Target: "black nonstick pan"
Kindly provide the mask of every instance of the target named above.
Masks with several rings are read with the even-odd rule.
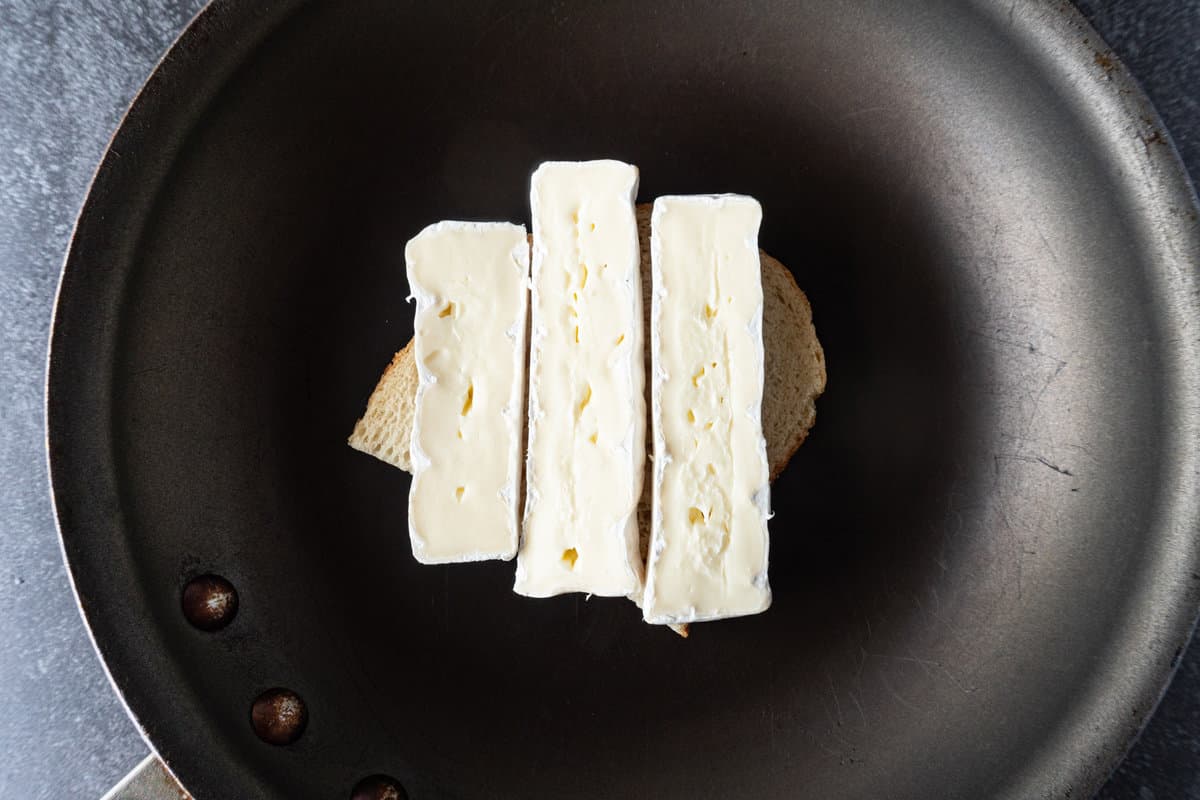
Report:
[[[386,774],[412,798],[1082,798],[1097,788],[1150,713],[1190,633],[1200,600],[1200,280],[1200,227],[1193,193],[1154,111],[1093,31],[1065,2],[960,0],[774,2],[302,3],[215,2],[185,32],[142,91],[112,142],[81,214],[61,283],[49,365],[49,452],[62,541],[83,612],[115,684],[156,752],[196,798],[340,798],[367,775]],[[742,191],[763,203],[762,247],[790,266],[812,302],[830,373],[814,432],[773,488],[771,610],[757,617],[695,626],[690,640],[644,624],[630,602],[573,595],[540,601],[514,596],[507,562],[425,568],[412,560],[406,529],[407,476],[344,444],[379,373],[412,332],[402,245],[424,225],[442,218],[527,220],[528,175],[541,159],[616,157],[639,165],[643,201],[665,193]],[[183,612],[223,583],[236,589],[238,608],[224,626]]]

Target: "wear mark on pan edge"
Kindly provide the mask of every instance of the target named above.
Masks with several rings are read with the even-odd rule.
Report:
[[[940,662],[929,659],[923,659],[914,655],[900,656],[878,653],[871,653],[863,649],[863,655],[878,659],[906,664],[914,664],[921,668],[925,675],[932,679],[943,677],[964,695],[970,695],[975,693],[977,687],[968,686]],[[880,670],[880,676],[892,695],[899,696],[888,683],[884,671]],[[904,701],[909,707],[919,711],[916,707]]]
[[[921,713],[921,709],[906,699],[898,692],[895,689],[887,678],[885,671],[881,670],[879,674],[881,682],[890,695],[902,706],[914,712]],[[885,658],[892,658],[887,656],[881,656]]]
[[[859,713],[862,723],[864,729],[868,727],[869,725],[865,711],[856,693],[852,690],[848,690],[847,692],[851,700],[854,704]]]
[[[999,473],[999,465],[1001,461],[1017,461],[1028,463],[1040,464],[1052,470],[1057,473],[1065,476],[1074,477],[1075,473],[1069,469],[1058,465],[1039,455],[1032,456],[1013,453],[993,453],[994,472]]]
[[[1047,238],[1039,222],[1034,218],[1033,223],[1040,240],[1050,255],[1052,262],[1056,267],[1060,266],[1060,262],[1057,253]]]
[[[1046,379],[1038,393],[1034,399],[1033,407],[1028,419],[1026,421],[1024,435],[1028,434],[1034,420],[1037,417],[1042,399],[1049,388],[1059,376],[1067,366],[1067,362],[1046,354],[1046,357],[1054,360],[1058,363],[1054,372]]]
[[[825,672],[830,689],[830,693],[834,702],[837,726],[840,727],[844,726],[844,719],[842,715],[841,707],[837,688],[833,680],[832,675],[827,668]]]
[[[831,748],[826,744],[815,734],[810,730],[805,729],[804,733],[811,741],[815,745],[825,754],[839,759],[843,756],[842,752]]]

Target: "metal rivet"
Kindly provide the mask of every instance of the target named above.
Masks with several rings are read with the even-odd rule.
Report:
[[[378,774],[366,777],[356,784],[351,793],[350,800],[407,800],[408,795],[396,780],[386,775]]]
[[[181,603],[183,612],[187,620],[196,628],[207,631],[214,631],[224,627],[232,621],[238,610],[238,595],[232,584],[221,576],[209,574],[194,578],[184,587]]]
[[[254,701],[251,711],[251,720],[254,731],[264,742],[275,745],[286,745],[295,742],[303,733],[307,723],[307,711],[305,703],[299,695],[292,691],[284,688],[273,688],[262,693]]]

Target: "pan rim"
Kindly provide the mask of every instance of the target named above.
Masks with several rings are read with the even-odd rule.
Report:
[[[229,792],[230,784],[213,776],[235,774],[236,760],[223,751],[224,764],[217,770],[187,746],[187,736],[148,728],[154,694],[129,679],[135,655],[115,645],[105,631],[114,625],[94,599],[96,589],[86,574],[87,548],[71,518],[75,507],[95,500],[72,476],[60,455],[88,423],[71,391],[73,366],[90,347],[69,329],[65,317],[82,304],[72,285],[88,267],[89,235],[99,226],[103,199],[112,195],[122,172],[119,153],[127,145],[154,139],[155,119],[196,103],[200,95],[184,100],[163,89],[193,83],[215,38],[238,31],[235,41],[225,41],[238,55],[225,61],[225,76],[210,76],[206,85],[219,87],[267,35],[292,14],[299,3],[282,4],[268,15],[231,0],[213,0],[196,14],[157,63],[118,124],[93,175],[73,229],[56,290],[46,366],[45,403],[47,465],[59,543],[75,601],[105,673],[138,732],[174,776],[183,773],[200,796]],[[1154,649],[1129,685],[1107,687],[1109,704],[1136,708],[1133,718],[1117,723],[1090,695],[1076,704],[1088,723],[1108,720],[1110,725],[1089,737],[1085,747],[1069,747],[1068,741],[1048,740],[1035,766],[1025,771],[1043,792],[1049,787],[1094,793],[1121,762],[1153,714],[1193,634],[1200,611],[1200,587],[1181,576],[1161,579],[1172,605],[1160,610]],[[1188,174],[1156,111],[1126,67],[1107,49],[1113,66],[1102,83],[1090,85],[1090,92],[1120,110],[1127,122],[1145,118],[1164,139],[1144,177],[1150,197],[1161,209],[1148,217],[1165,246],[1162,261],[1192,282],[1200,248],[1200,225],[1166,217],[1168,204],[1195,210],[1198,204]],[[1047,4],[1038,11],[1043,36],[1061,43],[1060,52],[1080,75],[1089,67],[1070,54],[1081,30],[1100,48],[1104,41],[1073,5],[1056,11]],[[1197,387],[1200,370],[1200,345],[1181,343],[1170,361],[1173,382]],[[980,0],[975,4],[999,23],[1011,9],[999,0]],[[1166,465],[1175,473],[1197,472],[1200,457],[1193,446],[1186,459]],[[1200,544],[1194,542],[1182,553],[1190,569],[1200,571]],[[1195,501],[1179,523],[1194,535],[1198,516]],[[1171,399],[1169,417],[1187,416],[1177,397]],[[105,429],[93,432],[99,456],[107,443]],[[100,511],[119,525],[119,508]],[[1195,303],[1179,311],[1200,319]],[[1142,147],[1130,138],[1128,148]],[[1182,397],[1187,385],[1174,392]]]
[[[194,71],[203,55],[200,45],[211,35],[208,29],[239,27],[246,32],[257,15],[250,6],[231,0],[206,0],[159,56],[120,117],[91,176],[70,233],[68,246],[60,267],[52,306],[43,384],[44,447],[49,493],[59,548],[75,606],[104,675],[141,739],[175,782],[184,787],[178,765],[182,762],[193,779],[186,784],[210,796],[229,787],[225,782],[205,785],[194,777],[206,774],[202,768],[179,755],[179,748],[166,753],[162,741],[156,741],[138,708],[146,708],[146,699],[137,697],[117,676],[115,649],[102,644],[96,630],[101,613],[84,595],[78,557],[64,525],[62,471],[55,457],[56,434],[60,428],[56,420],[57,411],[52,394],[62,380],[55,377],[62,371],[63,308],[73,271],[79,272],[80,231],[85,227],[94,198],[104,191],[104,181],[109,180],[120,156],[118,148],[129,135],[130,128],[147,129],[151,94]],[[286,12],[260,16],[260,26],[248,40],[258,44],[294,11],[289,7]],[[240,55],[228,63],[219,84],[241,64],[254,47],[244,45]]]

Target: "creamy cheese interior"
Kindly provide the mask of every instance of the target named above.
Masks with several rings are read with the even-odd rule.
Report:
[[[547,162],[536,169],[531,182],[533,237],[529,434],[526,470],[526,505],[514,590],[537,598],[575,591],[610,596],[640,595],[643,583],[636,518],[644,465],[644,368],[639,253],[634,204],[638,181],[637,168],[617,161]]]
[[[529,249],[524,227],[503,223],[446,222],[429,226],[407,244],[405,253],[410,287],[416,301],[415,354],[419,377],[411,444],[413,475],[409,500],[409,526],[414,558],[425,564],[513,558],[518,543],[518,504],[521,473]]]
[[[725,195],[661,197],[655,201],[652,219],[652,421],[654,437],[653,520],[643,615],[651,623],[687,622],[758,613],[769,607],[771,597],[767,579],[769,495],[769,471],[761,422],[763,382],[762,287],[757,236],[761,220],[761,206],[751,197]]]

